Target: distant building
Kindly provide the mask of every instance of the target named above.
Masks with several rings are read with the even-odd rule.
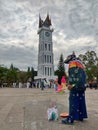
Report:
[[[53,57],[54,57],[53,53],[53,49],[52,34],[53,30],[50,17],[49,18],[49,14],[47,14],[47,16],[44,22],[43,20],[42,20],[40,16],[39,17],[39,27],[38,31],[39,39],[38,54],[38,76],[35,78],[44,78],[44,77],[48,79],[53,79],[57,77],[55,76],[54,75],[54,61]]]

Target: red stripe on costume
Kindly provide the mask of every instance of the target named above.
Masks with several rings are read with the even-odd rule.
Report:
[[[78,67],[84,69],[84,65],[77,61],[71,61],[69,64],[69,68],[76,67]]]

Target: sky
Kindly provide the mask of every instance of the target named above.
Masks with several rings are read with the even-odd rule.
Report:
[[[54,30],[53,35],[53,42],[54,64],[54,68],[56,69],[59,61],[60,55],[63,54],[64,59],[70,54],[74,51],[78,57],[79,54],[84,54],[88,51],[95,51],[98,57],[98,0],[0,0],[0,66],[4,66],[9,68],[12,63],[13,65],[21,70],[27,70],[28,67],[32,67],[36,70],[37,70],[38,62],[38,51],[39,37],[37,33],[38,29],[39,21],[39,14],[44,21],[45,19],[48,13],[49,13]]]

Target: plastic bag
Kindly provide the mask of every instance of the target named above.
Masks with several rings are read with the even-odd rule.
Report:
[[[49,108],[48,107],[47,112],[48,120],[50,120],[54,121],[58,120],[58,110],[56,106],[53,107]]]

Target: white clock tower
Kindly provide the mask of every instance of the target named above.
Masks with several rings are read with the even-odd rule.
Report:
[[[44,77],[49,79],[53,79],[55,77],[54,74],[54,65],[53,60],[54,62],[53,57],[53,48],[52,35],[53,29],[51,25],[51,18],[50,20],[48,13],[47,16],[44,22],[43,20],[42,20],[40,16],[39,17],[39,27],[38,32],[39,38],[39,42],[38,51],[39,49],[38,54],[38,77],[42,77],[42,78]]]

